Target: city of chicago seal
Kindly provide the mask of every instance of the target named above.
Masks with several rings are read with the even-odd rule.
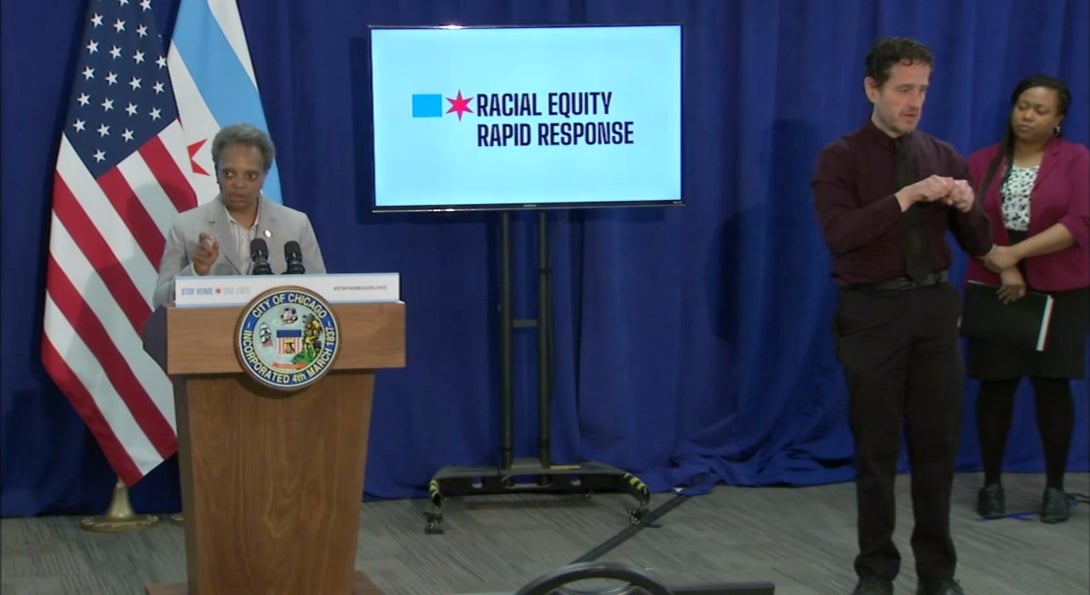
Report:
[[[335,315],[327,302],[314,292],[300,287],[275,288],[258,296],[245,307],[238,322],[235,343],[236,354],[244,370],[257,381],[272,388],[287,391],[300,389],[318,380],[331,368],[339,349],[339,327]]]

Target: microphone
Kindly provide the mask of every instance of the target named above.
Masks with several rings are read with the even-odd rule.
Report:
[[[302,256],[299,244],[295,241],[287,241],[284,246],[285,256],[287,267],[285,274],[305,274],[305,269],[302,263]]]
[[[250,246],[251,258],[253,262],[253,266],[251,272],[252,275],[271,275],[272,271],[268,261],[268,248],[264,239],[256,238],[251,241]]]

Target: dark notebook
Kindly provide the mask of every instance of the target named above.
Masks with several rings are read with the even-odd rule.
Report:
[[[1051,295],[1035,292],[1027,292],[1023,298],[1009,303],[1002,302],[996,295],[1001,286],[969,281],[965,290],[965,302],[960,324],[960,334],[968,338],[1001,342],[1021,349],[1043,351],[1046,345],[1054,300]]]

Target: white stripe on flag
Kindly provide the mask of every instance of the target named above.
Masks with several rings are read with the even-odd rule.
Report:
[[[167,150],[175,162],[180,171],[187,175],[191,170],[190,161],[187,151],[185,150],[184,137],[181,125],[178,121],[173,121],[158,135]]]
[[[193,169],[193,165],[188,152],[185,137],[180,121],[174,121],[161,132],[159,136],[168,153],[175,162],[179,170],[193,188],[197,188],[193,183],[197,177],[211,182],[213,190],[208,198],[202,198],[201,194],[196,195],[197,202],[193,206],[198,205],[214,197],[218,190],[215,181],[214,168],[206,170],[209,175],[196,175]],[[177,101],[177,90],[174,95]],[[168,57],[168,72],[169,70],[169,55]],[[209,151],[209,165],[211,160]],[[207,117],[211,119],[210,113]],[[206,144],[210,145],[211,140]],[[159,263],[155,263],[157,267]]]
[[[44,326],[45,334],[82,384],[94,398],[94,405],[106,420],[111,429],[141,472],[145,474],[162,462],[156,450],[134,418],[131,412],[100,367],[95,356],[78,336],[74,329],[47,293]]]
[[[186,146],[202,143],[191,159],[204,173],[195,171],[189,161],[183,170],[187,175],[195,191],[198,204],[203,204],[215,198],[219,191],[211,155],[211,145],[213,137],[221,127],[209,109],[189,71],[176,47],[172,44],[168,53],[167,61],[171,80],[179,110],[181,124],[179,132],[182,136],[179,145]]]
[[[155,223],[160,234],[165,236],[176,218],[178,213],[164,189],[155,180],[154,173],[138,152],[135,152],[118,164],[118,169],[125,179],[129,181],[136,196]],[[156,270],[160,263],[156,261],[150,263]],[[148,286],[139,284],[140,280],[134,280],[139,288]],[[155,280],[152,280],[151,287],[155,286]]]
[[[209,9],[223,32],[234,51],[239,62],[248,75],[255,89],[257,88],[257,82],[250,59],[250,55],[239,11],[235,0],[208,0]]]

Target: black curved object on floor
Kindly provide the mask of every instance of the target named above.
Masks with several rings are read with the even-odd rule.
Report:
[[[541,576],[520,589],[515,595],[585,594],[590,595],[622,595],[640,593],[651,595],[675,595],[673,591],[645,572],[616,563],[604,562],[583,562],[569,565]],[[574,590],[563,588],[567,584],[588,579],[610,579],[628,581],[626,585],[595,591]]]
[[[617,563],[592,561],[572,564],[541,576],[520,589],[515,595],[774,595],[774,584],[770,582],[745,582],[693,585],[682,587],[668,587],[646,572]],[[588,579],[610,579],[628,582],[623,585],[592,591],[565,588],[565,585]]]

